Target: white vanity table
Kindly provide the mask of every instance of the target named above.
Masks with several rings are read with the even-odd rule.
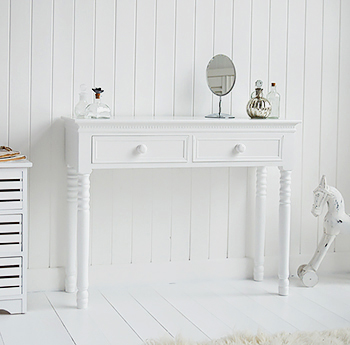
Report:
[[[289,281],[290,198],[291,172],[293,167],[294,139],[297,125],[301,121],[277,120],[179,118],[136,118],[121,118],[110,120],[96,120],[64,118],[65,127],[66,162],[68,169],[68,223],[69,239],[68,260],[66,270],[66,292],[73,292],[77,289],[77,308],[86,308],[88,304],[88,287],[89,223],[90,219],[89,202],[90,175],[93,169],[199,167],[257,167],[256,209],[254,279],[258,281],[263,280],[264,270],[265,206],[266,200],[266,184],[267,166],[275,166],[280,168],[279,238],[279,295],[288,295]]]

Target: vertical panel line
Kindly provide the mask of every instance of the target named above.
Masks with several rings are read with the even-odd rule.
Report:
[[[318,176],[320,176],[321,170],[320,172],[322,149],[322,121],[323,111],[322,107],[323,101],[322,103],[323,83],[323,70],[324,56],[323,58],[324,50],[324,0],[322,2],[322,32],[321,36],[322,38],[321,43],[321,66],[320,87],[320,122],[319,129],[320,127],[319,140],[319,147],[318,168]],[[320,227],[320,217],[318,217],[317,220],[317,229],[321,228]],[[316,245],[317,247],[319,240],[319,231],[317,231],[316,241],[317,239]]]
[[[173,86],[172,113],[173,118],[175,115],[175,97],[176,91],[175,93],[176,85],[176,65],[177,61],[176,57],[177,49],[177,32],[178,22],[177,24],[178,16],[178,5],[177,0],[175,0],[175,4],[174,27],[174,47],[173,52],[174,56],[173,63]]]
[[[195,88],[195,72],[196,52],[196,32],[197,32],[196,28],[197,8],[197,0],[194,0],[194,8],[193,27],[193,52],[192,71],[192,102],[191,109],[192,115],[191,113],[192,118],[195,114],[194,115],[194,110]]]
[[[155,186],[154,182],[155,178],[154,169],[151,169],[151,178],[152,182],[151,197],[151,206],[150,225],[150,258],[149,262],[152,263],[153,261],[153,255],[154,245],[153,247],[154,233],[154,194]]]
[[[212,30],[213,34],[212,49],[212,56],[214,56],[215,52],[215,42],[216,24],[216,0],[214,0],[213,3],[213,25]],[[211,94],[211,112],[213,115],[214,111],[214,96],[212,92]]]
[[[53,70],[54,62],[54,14],[55,0],[52,0],[51,5],[51,64],[50,69],[51,67],[50,94],[50,102],[49,100],[50,108],[50,130],[51,134],[50,143],[50,149],[53,153],[53,130],[52,126],[53,122],[53,84],[54,74]],[[53,221],[52,212],[52,203],[53,187],[51,183],[50,185],[49,211],[50,216],[49,243],[49,267],[51,267],[51,247],[52,249],[51,241],[53,229],[52,219]],[[51,172],[51,177],[52,175],[53,165],[53,161],[54,157],[50,154],[50,166],[49,168]]]
[[[31,154],[31,124],[32,102],[32,43],[33,21],[33,0],[31,0],[30,9],[30,43],[29,66],[30,66],[29,71],[29,81],[30,79],[29,86],[29,128],[28,139],[29,141],[28,146],[29,158]],[[27,268],[31,267],[30,266],[30,256],[28,256],[27,263]],[[27,247],[30,248],[30,244],[31,238],[32,237],[28,236],[28,243]],[[28,203],[28,207],[27,212],[30,212],[30,203]],[[29,183],[28,192],[29,193],[30,191],[30,185]],[[9,143],[10,145],[10,141],[9,139]]]
[[[189,261],[191,261],[192,249],[192,241],[193,219],[192,209],[193,203],[193,168],[189,168],[191,169],[191,174],[190,193],[190,224],[189,239],[188,258]]]
[[[173,242],[173,206],[174,200],[173,202],[174,196],[174,182],[175,178],[174,169],[171,169],[170,175],[171,177],[171,185],[170,194],[171,192],[170,199],[170,229],[169,233],[170,237],[169,248],[169,262],[172,262]]]
[[[97,32],[96,34],[97,28],[97,5],[96,0],[94,0],[93,3],[93,48],[92,46],[93,54],[92,59],[93,59],[92,63],[93,69],[93,87],[97,87],[96,82],[96,46]]]
[[[113,107],[112,112],[112,117],[114,118],[115,116],[116,102],[115,92],[116,88],[116,44],[117,22],[117,0],[114,0],[114,29],[113,46],[114,44],[113,51],[114,56],[113,59],[113,86],[112,103]],[[111,251],[110,264],[112,265],[114,261],[114,234],[116,226],[114,213],[113,211],[112,220],[111,242],[110,249],[111,247]],[[116,210],[115,209],[116,200],[115,193],[112,193],[112,210]],[[112,171],[112,188],[114,189],[115,182],[116,180],[115,175],[115,171]]]
[[[249,61],[249,90],[253,89],[252,88],[252,79],[251,81],[252,75],[252,51],[253,33],[253,0],[250,0],[251,5],[250,8],[251,11],[250,16],[250,42]]]
[[[114,54],[113,65],[114,63],[113,70],[113,94],[112,98],[113,110],[112,116],[115,117],[116,113],[116,94],[117,66],[117,46],[116,42],[117,38],[117,0],[115,0],[114,3],[114,32],[113,43],[114,45],[113,50]]]
[[[338,19],[339,25],[339,29],[338,27],[339,32],[338,53],[338,83],[337,88],[338,86],[337,95],[337,133],[336,154],[336,175],[335,173],[336,179],[335,184],[337,188],[338,186],[338,174],[339,154],[339,126],[340,120],[339,122],[340,113],[339,109],[340,95],[340,68],[341,60],[340,56],[341,52],[341,28],[342,20],[341,22],[342,17],[341,16],[342,4],[342,0],[339,0],[339,21]]]
[[[285,98],[285,102],[284,117],[287,118],[287,111],[288,87],[288,76],[289,68],[288,66],[289,60],[288,56],[289,52],[289,39],[290,19],[290,2],[291,1],[287,0],[287,16],[286,35],[286,58],[285,63],[286,67],[285,72],[285,93],[286,97]]]
[[[233,51],[234,52],[233,46],[234,47],[233,41],[234,35],[234,16],[235,10],[234,12],[235,4],[235,0],[232,1],[231,18],[231,53],[231,59],[232,59],[234,63]],[[234,115],[233,112],[233,92],[230,92],[230,98],[229,103],[230,101],[229,109],[230,109],[229,113],[230,115]]]
[[[12,38],[11,31],[11,3],[13,3],[9,0],[8,3],[9,4],[8,9],[8,46],[7,67],[7,73],[6,77],[7,91],[7,121],[7,138],[6,145],[9,146],[10,125],[10,76],[11,56],[11,36]]]
[[[134,17],[134,52],[133,56],[134,62],[133,60],[134,69],[133,74],[134,72],[133,79],[133,103],[132,116],[135,117],[136,97],[136,73],[137,73],[136,69],[136,65],[137,45],[137,20],[138,16],[137,12],[138,8],[138,0],[135,0],[135,7],[134,12],[135,10]]]
[[[50,95],[50,124],[52,124],[53,120],[53,84],[54,74],[53,70],[54,62],[54,28],[55,4],[55,0],[52,0],[51,20],[51,66],[51,77],[50,88],[51,86]]]
[[[133,182],[132,185],[132,189],[131,212],[131,222],[130,241],[130,264],[134,263],[133,262],[133,258],[134,242],[134,209],[135,189],[135,182],[134,184],[135,178],[135,169],[132,169],[131,171],[130,178],[131,178]]]
[[[212,207],[211,203],[212,199],[212,190],[213,178],[212,173],[213,175],[213,169],[209,169],[210,174],[209,191],[208,213],[209,218],[208,221],[208,240],[207,247],[208,251],[207,254],[207,258],[209,261],[211,254],[211,237],[212,223],[211,225],[212,217]]]
[[[156,68],[157,62],[157,31],[158,25],[157,27],[158,21],[158,0],[155,0],[154,19],[154,41],[153,60],[153,91],[152,110],[152,117],[155,117],[155,113],[156,93],[156,78],[157,72]]]
[[[29,64],[30,68],[29,69],[29,98],[29,121],[28,146],[30,154],[31,155],[31,139],[32,126],[31,122],[32,114],[32,90],[33,86],[32,79],[32,72],[33,66],[32,62],[33,54],[33,0],[31,0],[30,13],[30,53],[29,60],[30,58]]]
[[[338,189],[338,180],[339,152],[339,126],[340,120],[339,122],[340,113],[339,109],[340,93],[340,65],[341,61],[340,57],[341,49],[341,18],[342,0],[339,0],[339,20],[338,18],[339,26],[338,28],[339,32],[338,53],[338,78],[337,89],[338,87],[337,94],[337,112],[336,110],[337,116],[337,132],[336,139],[337,137],[336,146],[336,163],[335,170],[336,168],[335,175],[335,185]],[[337,239],[335,239],[334,244],[334,252],[336,252],[337,244]]]
[[[172,73],[173,71],[172,80],[173,85],[172,94],[172,100],[171,108],[172,112],[171,116],[174,116],[175,98],[175,73],[176,53],[176,42],[177,18],[177,0],[174,0],[173,7],[174,14],[173,31],[174,35],[173,33],[173,60]]]
[[[74,87],[75,79],[75,65],[76,41],[76,0],[74,0],[73,9],[73,13],[72,20],[73,18],[72,39],[72,67],[71,65],[72,71],[72,81],[71,88],[73,95],[72,94],[71,105],[71,112],[73,115],[74,111],[74,107],[75,91]]]
[[[216,1],[214,0],[213,5],[213,29],[212,27],[213,33],[212,50],[212,54],[214,57],[215,51],[215,42],[216,26]]]
[[[308,12],[307,1],[305,1],[304,32],[304,62],[303,67],[304,71],[303,78],[303,90],[302,103],[303,101],[302,108],[302,126],[301,147],[303,148],[305,140],[305,128],[304,124],[305,112],[305,94],[306,76],[305,72],[306,66],[306,61],[307,39],[307,25],[308,23],[307,18]],[[302,198],[299,206],[300,208],[300,214],[301,216],[299,220],[299,249],[298,251],[301,255],[302,241],[302,215],[302,211],[304,202]],[[301,194],[302,195],[304,187],[304,182],[302,177],[304,176],[304,157],[302,157],[301,172],[300,186]]]
[[[231,204],[231,167],[227,168],[228,172],[228,194],[227,201],[228,205],[227,220],[227,234],[226,255],[227,260],[229,256],[229,252],[230,234],[230,222],[231,216],[230,218]]]
[[[266,93],[267,93],[271,82],[271,75],[270,77],[271,69],[271,28],[271,1],[273,0],[269,0],[268,7],[269,5],[268,12],[268,59],[267,70],[268,80],[266,89]]]

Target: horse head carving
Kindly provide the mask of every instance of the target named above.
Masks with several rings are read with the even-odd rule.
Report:
[[[314,195],[314,201],[312,206],[311,213],[316,217],[317,217],[322,213],[323,207],[327,198],[330,194],[328,185],[327,184],[325,175],[323,175],[317,188],[313,191]]]
[[[314,200],[311,212],[317,218],[322,212],[325,204],[327,203],[328,209],[324,219],[323,225],[324,233],[319,243],[314,255],[308,264],[301,265],[298,269],[297,274],[304,284],[306,286],[311,287],[317,284],[318,280],[317,271],[322,261],[335,238],[340,233],[346,233],[350,234],[350,216],[345,213],[345,207],[343,198],[340,192],[336,188],[329,186],[326,181],[326,177],[323,175],[317,188],[313,191],[314,195]]]

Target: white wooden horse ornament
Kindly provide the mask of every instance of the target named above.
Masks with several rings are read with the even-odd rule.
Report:
[[[314,287],[318,282],[317,271],[328,250],[335,238],[340,233],[350,234],[350,217],[345,211],[344,201],[340,192],[335,188],[327,185],[325,176],[322,176],[319,186],[314,191],[314,201],[311,212],[316,218],[320,215],[326,202],[328,206],[328,211],[325,216],[323,225],[324,233],[314,255],[308,264],[301,265],[296,272],[306,287]]]

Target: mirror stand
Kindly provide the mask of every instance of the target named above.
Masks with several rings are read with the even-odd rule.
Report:
[[[221,111],[222,96],[219,96],[219,112],[214,114],[206,115],[205,118],[234,118],[234,116],[230,116],[229,114],[222,114]]]

